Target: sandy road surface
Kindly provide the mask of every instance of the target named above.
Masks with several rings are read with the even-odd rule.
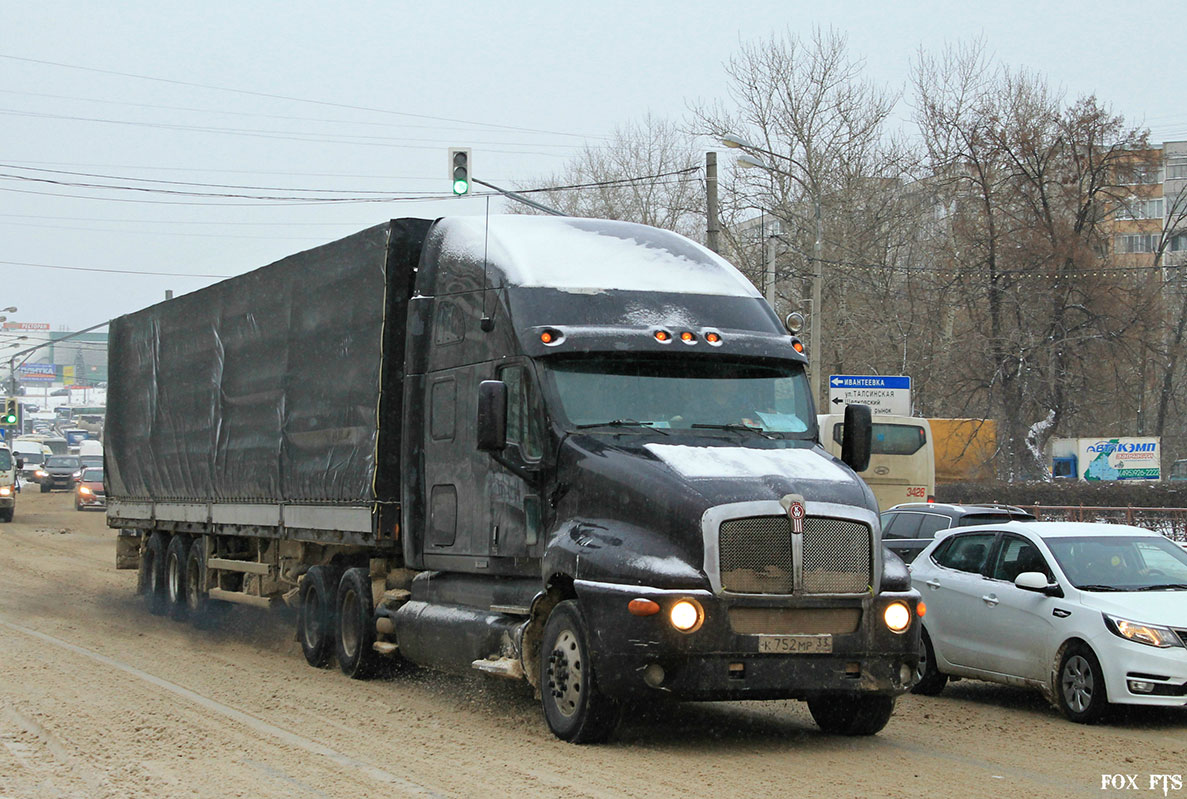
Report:
[[[134,597],[135,573],[115,570],[113,537],[99,512],[74,512],[70,495],[23,492],[13,524],[0,524],[0,799],[15,797],[500,797],[782,797],[805,796],[953,797],[1150,795],[1149,774],[1182,774],[1185,786],[1169,795],[1187,796],[1187,710],[1131,712],[1106,727],[1068,724],[1032,693],[964,681],[937,698],[904,697],[885,732],[869,739],[834,738],[818,733],[803,705],[796,702],[694,704],[657,708],[626,720],[612,744],[577,748],[550,736],[526,687],[482,675],[465,678],[419,672],[363,683],[305,665],[286,615],[235,607],[218,631],[202,631],[146,613]],[[1141,790],[1101,791],[1101,773],[1133,774]]]

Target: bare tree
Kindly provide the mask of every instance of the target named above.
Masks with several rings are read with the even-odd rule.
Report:
[[[704,240],[705,201],[702,158],[695,145],[695,138],[685,133],[675,123],[649,116],[618,128],[605,146],[587,146],[557,174],[533,182],[534,186],[570,187],[543,192],[542,202],[569,215],[631,221],[672,230],[698,240]],[[538,213],[524,206],[515,206],[512,211],[519,213]]]

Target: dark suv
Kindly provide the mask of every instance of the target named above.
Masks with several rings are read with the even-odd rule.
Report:
[[[963,505],[940,503],[907,503],[894,506],[881,514],[881,521],[883,544],[909,564],[932,540],[938,531],[956,527],[1003,523],[1010,521],[1036,521],[1035,515],[1017,507],[997,504],[975,505]]]
[[[36,473],[42,493],[48,492],[55,488],[66,489],[73,489],[75,481],[75,475],[81,468],[81,459],[75,455],[49,455]]]

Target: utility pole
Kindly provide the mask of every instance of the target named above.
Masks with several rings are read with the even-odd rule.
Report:
[[[823,402],[820,391],[823,350],[820,337],[822,290],[822,220],[819,193],[813,195],[815,219],[814,265],[812,283],[812,305],[810,321],[810,362],[809,366],[812,395],[817,404]]]
[[[707,244],[709,249],[716,253],[720,253],[719,244],[718,195],[717,164],[717,156],[716,152],[711,151],[706,153],[706,190]]]

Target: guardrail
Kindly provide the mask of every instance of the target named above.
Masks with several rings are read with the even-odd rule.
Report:
[[[1026,510],[1032,513],[1041,521],[1061,521],[1122,523],[1159,531],[1173,540],[1181,542],[1187,541],[1187,508],[1115,507],[1075,506],[1020,505]]]

